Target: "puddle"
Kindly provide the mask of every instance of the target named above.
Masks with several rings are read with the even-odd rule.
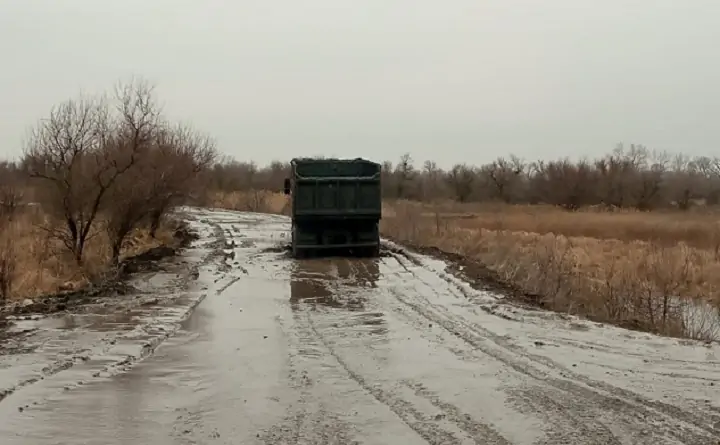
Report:
[[[20,320],[16,321],[13,330],[23,331],[39,329],[46,330],[72,330],[81,329],[99,332],[120,331],[130,330],[136,325],[138,312],[136,311],[125,311],[121,312],[104,314],[100,313],[82,314],[63,314],[28,320]]]

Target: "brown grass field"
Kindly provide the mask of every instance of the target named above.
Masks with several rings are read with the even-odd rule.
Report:
[[[458,254],[478,263],[495,274],[500,281],[534,298],[535,303],[552,310],[666,335],[704,339],[720,335],[720,321],[712,306],[720,306],[720,217],[711,211],[683,212],[615,212],[592,210],[570,212],[547,206],[522,206],[443,203],[433,204],[404,201],[387,201],[384,206],[381,228],[383,236],[404,244],[417,247],[434,247],[446,252]],[[267,191],[214,196],[210,205],[231,209],[287,214],[287,197]]]
[[[49,236],[48,231],[43,229],[50,221],[38,208],[29,208],[21,211],[15,215],[12,221],[5,223],[0,231],[0,259],[0,278],[7,277],[11,284],[10,299],[21,299],[56,293],[60,291],[80,289],[91,281],[102,277],[108,270],[110,259],[110,244],[106,232],[99,231],[92,237],[86,249],[84,264],[80,267],[59,241]],[[160,245],[167,245],[175,243],[172,227],[165,225],[159,229],[155,239],[149,236],[149,231],[145,229],[135,230],[128,238],[123,247],[121,258],[138,254]],[[5,267],[3,275],[3,265],[11,267]]]
[[[486,206],[432,205],[408,202],[394,202],[385,204],[382,226],[383,235],[400,242],[418,246],[431,246],[475,260],[498,275],[499,279],[530,295],[537,296],[537,303],[550,309],[667,335],[706,338],[717,336],[719,320],[712,307],[720,304],[720,224],[712,213],[687,213],[605,212],[591,211],[569,212],[545,206]]]

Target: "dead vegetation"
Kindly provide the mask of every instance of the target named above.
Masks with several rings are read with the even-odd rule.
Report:
[[[549,207],[531,206],[481,207],[472,212],[449,212],[445,209],[408,201],[386,202],[381,228],[384,235],[400,242],[421,247],[431,246],[475,260],[497,275],[498,279],[521,292],[523,300],[550,310],[583,316],[598,321],[615,323],[625,327],[668,335],[704,339],[720,339],[720,321],[716,309],[720,286],[720,259],[716,242],[704,244],[702,240],[717,240],[718,224],[706,224],[704,233],[698,229],[711,218],[699,214],[696,219],[684,215],[635,213],[601,214],[594,212],[569,213]]]
[[[40,120],[27,141],[22,159],[1,165],[0,204],[0,294],[1,299],[20,298],[74,289],[116,273],[117,266],[124,257],[173,241],[173,223],[163,224],[163,218],[172,206],[183,203],[197,186],[202,173],[214,163],[215,147],[210,138],[187,126],[171,123],[164,119],[152,86],[143,80],[133,79],[128,82],[119,84],[111,96],[85,97],[67,101],[53,108],[48,117]]]
[[[251,212],[281,214],[289,215],[289,202],[287,197],[281,193],[264,190],[252,189],[253,190],[227,192],[217,191],[209,192],[203,203],[208,207]]]

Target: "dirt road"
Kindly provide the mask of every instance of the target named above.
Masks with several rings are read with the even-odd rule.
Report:
[[[514,307],[498,296],[474,289],[447,271],[443,262],[389,248],[380,259],[340,259],[292,260],[279,246],[286,241],[288,222],[283,217],[189,209],[187,214],[202,237],[187,252],[182,263],[138,280],[137,304],[124,311],[93,309],[84,314],[17,322],[16,329],[34,329],[15,341],[15,349],[0,358],[0,380],[7,394],[0,402],[1,444],[259,444],[485,444],[489,445],[572,444],[718,444],[720,440],[720,346],[683,342]]]

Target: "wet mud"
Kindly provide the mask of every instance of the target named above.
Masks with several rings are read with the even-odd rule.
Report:
[[[285,217],[198,209],[184,209],[187,220],[200,237],[162,271],[142,272],[132,284],[143,303],[123,311],[91,311],[49,320],[22,320],[41,347],[0,363],[0,382],[26,374],[36,379],[17,386],[0,401],[0,436],[6,444],[297,444],[485,444],[491,445],[640,444],[717,444],[720,434],[720,349],[715,345],[687,343],[509,305],[495,282],[469,279],[473,271],[450,258],[413,252],[387,241],[380,258],[318,258],[294,260],[287,254],[288,221]]]

